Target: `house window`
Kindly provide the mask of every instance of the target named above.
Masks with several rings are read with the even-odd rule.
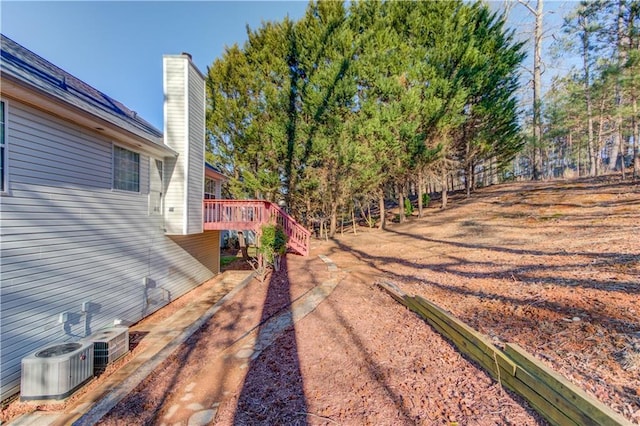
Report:
[[[207,199],[215,199],[216,197],[216,181],[210,178],[206,177],[205,179],[204,198]]]
[[[139,192],[140,188],[140,156],[139,154],[124,148],[114,145],[113,148],[113,189],[126,191]]]
[[[0,101],[0,192],[6,192],[8,188],[7,187],[7,178],[8,174],[7,171],[7,158],[6,135],[6,105],[4,101]]]

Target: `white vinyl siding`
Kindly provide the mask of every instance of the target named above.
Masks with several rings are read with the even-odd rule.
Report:
[[[6,129],[6,123],[7,105],[4,100],[0,99],[0,193],[8,191],[8,164],[7,160],[8,156]]]
[[[185,78],[187,62],[183,60],[177,60],[173,57],[164,57],[164,91],[166,101],[164,107],[165,122],[164,126],[165,143],[179,153],[178,157],[167,159],[165,166],[171,178],[167,185],[167,191],[165,195],[165,226],[168,234],[182,234],[186,232],[185,223],[186,154],[185,152],[187,135],[185,109],[186,109]]]
[[[1,341],[0,378],[2,399],[16,392],[20,381],[20,360],[31,351],[52,342],[72,341],[100,328],[112,325],[115,319],[132,324],[218,273],[218,257],[219,231],[172,239],[164,234],[162,215],[149,215],[150,173],[151,158],[140,153],[139,192],[112,191],[112,142],[97,133],[55,118],[12,99],[6,128],[11,136],[11,197],[3,197],[0,209],[2,224],[0,232],[0,302]],[[69,320],[65,325],[57,323],[60,312],[68,312]],[[91,302],[91,312],[83,315],[82,302]]]
[[[188,69],[189,88],[188,92],[189,100],[187,115],[188,119],[189,135],[189,149],[188,196],[187,200],[188,216],[188,225],[187,234],[199,233],[203,232],[203,208],[204,190],[203,183],[205,174],[204,170],[205,156],[204,158],[205,134],[205,86],[204,81],[197,70],[191,65]]]
[[[203,181],[204,177],[205,100],[205,91],[204,78],[186,55],[164,56],[165,124],[165,144],[179,153],[178,158],[167,161],[167,170],[171,170],[171,180],[168,184],[165,200],[165,213],[167,233],[177,235],[197,234],[203,232],[203,219],[202,204],[204,197]]]
[[[150,170],[149,195],[149,214],[162,215],[163,211],[164,180],[163,176],[164,172],[164,166],[161,160],[151,158],[149,166]]]

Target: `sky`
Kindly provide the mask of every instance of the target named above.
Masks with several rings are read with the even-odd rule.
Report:
[[[578,5],[578,0],[543,0],[543,19],[542,60],[543,64],[542,85],[543,93],[550,88],[553,77],[566,75],[571,68],[579,65],[579,57],[572,52],[561,51],[558,45],[553,42],[563,37],[562,27],[564,20]],[[508,9],[508,25],[515,30],[516,39],[526,41],[525,50],[527,56],[523,62],[521,70],[521,92],[525,103],[532,103],[532,89],[530,85],[532,78],[533,60],[533,43],[534,17],[532,13],[517,0],[495,0],[489,3],[495,8],[504,8],[506,4]],[[529,6],[535,9],[537,0],[526,0]]]
[[[294,20],[301,18],[307,5],[306,0],[271,1],[16,1],[0,0],[0,30],[3,34],[109,96],[119,101],[159,129],[163,129],[162,55],[189,52],[197,66],[204,74],[214,60],[222,56],[225,47],[237,43],[241,45],[247,40],[246,27],[258,28],[263,21],[279,21],[288,16]],[[549,33],[559,30],[562,15],[576,6],[574,1],[548,1],[544,2],[549,24],[545,26]],[[532,24],[532,18],[522,6],[511,0],[512,8],[510,21],[526,37],[526,31]],[[495,0],[491,6],[498,6],[504,1]],[[547,76],[554,71],[551,67]]]
[[[197,66],[204,74],[216,58],[221,57],[226,46],[241,45],[246,41],[246,27],[258,28],[263,21],[279,21],[288,16],[296,21],[304,15],[307,1],[200,1],[194,2],[172,1],[153,2],[149,1],[49,1],[35,2],[0,0],[0,32],[11,39],[114,99],[122,103],[160,130],[163,126],[162,55],[189,52]]]

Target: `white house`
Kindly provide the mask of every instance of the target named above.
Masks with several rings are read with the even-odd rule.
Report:
[[[220,174],[204,163],[205,119],[205,92],[204,77],[187,54],[164,56],[165,129],[159,131],[120,103],[88,85],[6,37],[1,35],[0,92],[0,319],[1,335],[0,348],[1,400],[19,391],[21,359],[27,354],[52,342],[77,340],[116,321],[132,324],[205,281],[219,272],[220,231],[203,229],[203,199],[220,197]]]

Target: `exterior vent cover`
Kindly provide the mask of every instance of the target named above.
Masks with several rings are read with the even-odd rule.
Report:
[[[107,367],[107,366],[129,352],[129,331],[128,327],[114,327],[98,331],[82,340],[92,342],[94,347],[94,373],[102,373]]]
[[[93,345],[89,342],[77,342],[75,343],[55,343],[40,349],[22,359],[21,390],[21,400],[63,399],[69,396],[79,387],[93,376]]]

